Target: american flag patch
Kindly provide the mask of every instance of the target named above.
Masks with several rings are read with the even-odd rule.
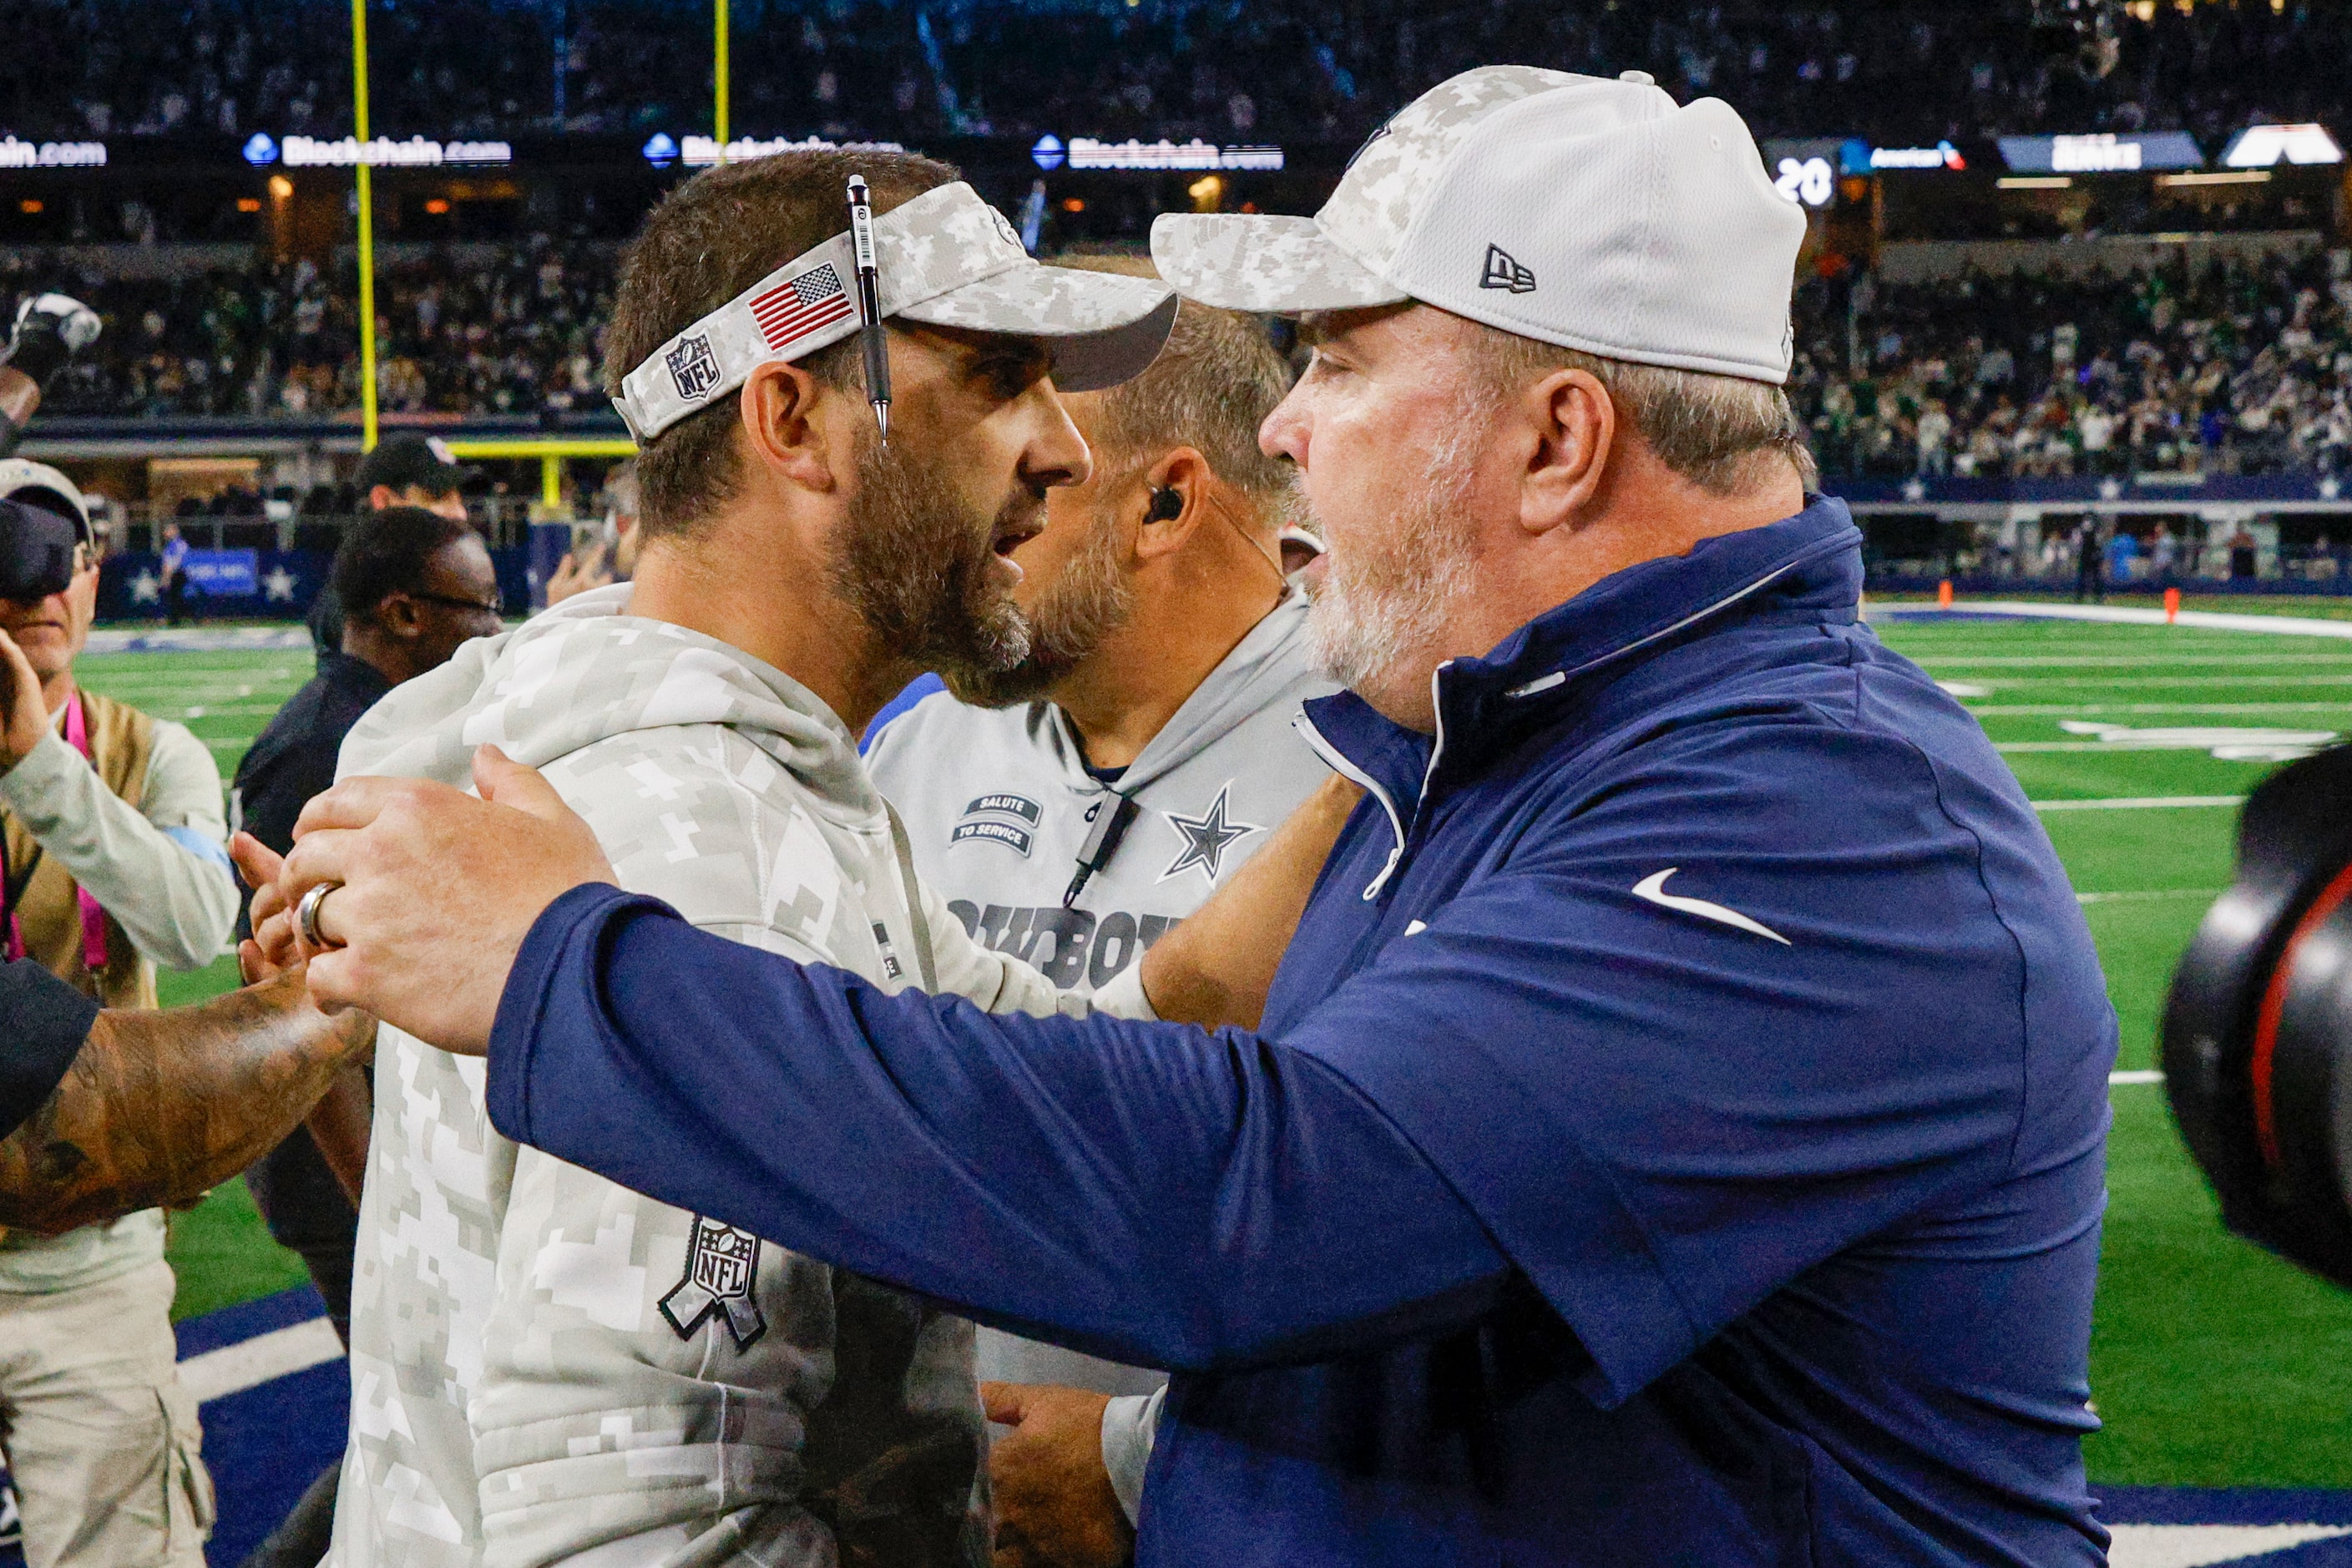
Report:
[[[793,342],[850,314],[855,308],[836,270],[829,262],[790,279],[753,300],[751,307],[770,348],[781,351]]]

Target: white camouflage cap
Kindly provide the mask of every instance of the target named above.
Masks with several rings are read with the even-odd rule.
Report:
[[[1345,310],[1417,300],[1529,339],[1626,361],[1784,384],[1793,348],[1790,301],[1805,217],[1774,190],[1748,128],[1731,107],[1713,98],[1681,106],[1639,71],[1613,80],[1528,67],[1493,66],[1457,75],[1404,107],[1361,150],[1316,216],[1162,215],[1151,230],[1154,262],[1181,294],[1211,305],[1270,313]]]
[[[51,466],[23,458],[0,459],[0,499],[20,500],[61,514],[77,524],[86,542],[94,542],[95,537],[87,500],[70,479]]]
[[[883,318],[1040,339],[1052,354],[1055,383],[1061,391],[1095,391],[1129,379],[1149,366],[1170,334],[1178,310],[1175,291],[1157,279],[1046,267],[1029,257],[1009,222],[961,181],[924,192],[874,219],[877,300]],[[860,328],[852,239],[847,229],[782,266],[732,300],[676,335],[627,374],[614,405],[641,443],[738,387],[760,363],[797,360],[852,335]]]

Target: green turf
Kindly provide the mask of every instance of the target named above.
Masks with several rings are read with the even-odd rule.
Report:
[[[2094,1394],[2107,1428],[2088,1447],[2094,1476],[2107,1483],[2352,1487],[2352,1300],[2221,1232],[2210,1196],[2182,1152],[2158,1086],[2117,1086],[2103,1270],[2094,1340]],[[1959,687],[2036,802],[2179,795],[2242,795],[2274,763],[2218,761],[2207,750],[2131,750],[2060,728],[2069,719],[2147,729],[2195,726],[2352,732],[2352,641],[2065,622],[1887,622],[1878,628],[1888,642]],[[2048,811],[2043,819],[2084,903],[2120,1021],[2122,1068],[2152,1067],[2156,1028],[2169,973],[2212,893],[2229,879],[2234,812],[2225,807]],[[226,775],[268,716],[310,672],[307,655],[124,655],[86,661],[90,685],[187,723],[210,743]],[[206,1310],[299,1283],[300,1265],[268,1239],[239,1182],[175,1221],[172,1258],[180,1273],[179,1313]],[[2352,613],[2343,600],[2250,602],[2217,597],[2194,607],[2322,616]],[[166,977],[165,1001],[189,1000],[234,983],[226,963],[198,975]]]
[[[2221,1231],[2214,1203],[2175,1134],[2159,1085],[2116,1086],[2110,1191],[2094,1341],[2094,1392],[2105,1429],[2087,1446],[2094,1478],[2108,1483],[2352,1487],[2352,1300]],[[2352,641],[2061,622],[1885,622],[1880,635],[1945,681],[1981,689],[1966,697],[2034,800],[2244,795],[2275,763],[2217,761],[2207,750],[2126,750],[2060,729],[2068,717],[2148,728],[2228,726],[2352,732]],[[2229,879],[2235,812],[2225,808],[2047,811],[2042,817],[2084,903],[2121,1026],[2120,1068],[2148,1068],[2168,976],[2213,892]],[[2313,615],[2322,606],[2287,600],[2274,608]]]
[[[136,705],[151,714],[184,723],[210,747],[226,781],[269,717],[313,672],[309,653],[268,652],[239,654],[139,654],[84,657],[76,672],[91,689]],[[171,1216],[170,1257],[179,1280],[173,1313],[177,1320],[305,1283],[308,1276],[297,1258],[270,1240],[241,1178],[217,1189],[194,1209]],[[158,991],[166,1006],[199,1000],[234,987],[238,983],[234,960],[225,958],[196,973],[161,974]]]

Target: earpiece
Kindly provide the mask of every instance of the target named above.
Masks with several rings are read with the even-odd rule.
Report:
[[[1185,503],[1183,496],[1171,487],[1159,487],[1152,489],[1150,501],[1144,519],[1146,522],[1172,521],[1182,514]]]

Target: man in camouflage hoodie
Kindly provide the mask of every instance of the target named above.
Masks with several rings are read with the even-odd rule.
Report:
[[[401,688],[351,733],[340,771],[465,781],[480,742],[538,766],[594,827],[621,879],[730,939],[851,968],[879,985],[955,992],[995,1010],[1085,1009],[1017,961],[984,949],[914,879],[903,834],[863,770],[852,737],[916,670],[1009,666],[1027,648],[1011,550],[1042,528],[1045,489],[1084,480],[1090,458],[1053,394],[1133,375],[1165,338],[1174,300],[1153,281],[1039,268],[949,169],[911,156],[793,153],[714,170],[680,187],[652,217],[626,263],[609,332],[610,377],[640,442],[645,540],[635,582],[591,592]],[[481,1068],[386,1027],[377,1049],[376,1111],[352,1292],[352,1433],[342,1474],[331,1563],[595,1568],[982,1564],[989,1556],[971,1326],[912,1298],[652,1200],[499,1137],[487,1121]],[[870,181],[895,390],[896,441],[883,445],[859,374],[843,192],[851,173]],[[1137,984],[1092,1005],[1141,1011]]]

